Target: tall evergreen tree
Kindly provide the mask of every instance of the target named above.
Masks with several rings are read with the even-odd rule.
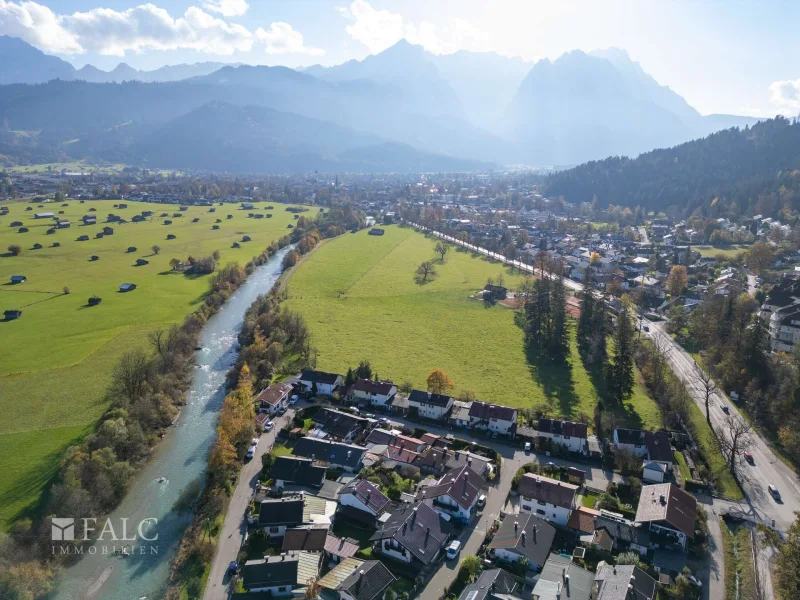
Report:
[[[610,390],[619,402],[631,396],[633,390],[634,382],[634,374],[633,345],[634,331],[631,313],[626,303],[623,301],[617,320],[617,327],[614,339],[614,354],[608,369],[608,377]]]
[[[579,351],[584,357],[588,354],[593,316],[594,298],[592,290],[592,283],[591,266],[587,266],[583,289],[581,293],[581,311],[577,321],[576,335]]]
[[[551,320],[552,326],[548,346],[552,358],[559,361],[563,361],[569,355],[569,335],[568,322],[566,310],[566,292],[564,283],[562,278],[560,272],[556,272],[556,278],[552,280],[550,284],[551,292],[550,296],[551,316]]]

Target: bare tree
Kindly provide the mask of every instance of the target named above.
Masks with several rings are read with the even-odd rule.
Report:
[[[549,265],[551,258],[551,256],[549,252],[543,250],[539,250],[535,255],[534,260],[536,268],[539,268],[541,278],[545,278],[545,270]]]
[[[435,247],[435,251],[440,257],[440,262],[444,264],[445,257],[449,249],[449,245],[443,241],[439,241]]]
[[[164,329],[159,328],[149,333],[148,338],[155,351],[162,357],[166,354],[168,347],[168,336]]]
[[[415,273],[420,276],[423,282],[427,281],[428,278],[436,274],[435,267],[433,261],[425,261],[419,265]]]
[[[114,370],[113,377],[113,384],[118,394],[122,396],[130,402],[133,402],[143,396],[147,388],[147,382],[150,376],[151,367],[146,355],[142,350],[135,350],[124,353]]]
[[[717,428],[715,432],[719,441],[720,448],[731,472],[734,476],[738,476],[737,469],[743,463],[742,454],[752,448],[754,442],[752,426],[741,417],[731,414],[726,414],[721,425]]]
[[[652,362],[653,382],[654,389],[660,390],[665,380],[665,376],[668,367],[667,362],[673,349],[672,345],[663,335],[657,334],[651,339],[655,350],[655,355]]]
[[[695,374],[700,384],[704,397],[707,421],[709,425],[711,424],[710,417],[710,402],[711,396],[719,390],[712,379],[710,374],[703,369],[700,365],[695,362]]]

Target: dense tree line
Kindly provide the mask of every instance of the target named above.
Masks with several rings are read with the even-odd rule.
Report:
[[[589,202],[596,197],[602,207],[611,203],[632,208],[638,206],[662,211],[666,208],[676,216],[692,214],[696,209],[721,211],[726,210],[733,215],[755,215],[774,216],[786,207],[791,211],[800,209],[800,179],[794,171],[800,167],[800,121],[778,117],[741,129],[733,128],[671,148],[647,152],[634,159],[618,156],[586,163],[574,168],[553,174],[545,184],[544,193],[549,196],[563,196],[566,201],[574,203]]]

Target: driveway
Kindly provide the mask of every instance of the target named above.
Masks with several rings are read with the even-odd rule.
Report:
[[[266,432],[260,436],[257,450],[253,458],[243,466],[237,485],[229,504],[219,538],[204,595],[204,600],[224,600],[228,598],[228,588],[229,578],[226,574],[229,563],[236,559],[243,543],[247,525],[245,513],[256,485],[262,464],[261,457],[274,446],[276,433],[293,417],[294,409],[289,409],[286,414],[273,420],[275,424],[271,432]]]

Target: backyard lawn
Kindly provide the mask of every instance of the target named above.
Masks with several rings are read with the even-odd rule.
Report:
[[[208,276],[188,276],[171,270],[170,259],[203,258],[218,249],[222,266],[232,261],[243,265],[288,231],[287,226],[295,219],[280,203],[268,211],[265,202],[252,211],[242,211],[238,205],[191,207],[183,213],[178,206],[126,201],[127,208],[113,208],[119,201],[66,201],[67,207],[56,204],[7,203],[9,215],[0,217],[0,311],[22,309],[21,319],[0,321],[0,337],[4,351],[0,356],[0,498],[0,531],[33,506],[57,470],[64,451],[89,431],[107,406],[104,396],[109,377],[119,357],[128,350],[146,345],[149,332],[178,322],[201,303],[208,288]],[[33,218],[36,212],[51,212],[71,223],[71,227],[47,233],[54,225],[53,218]],[[132,217],[146,210],[153,211],[153,216],[142,222],[132,223]],[[138,289],[127,293],[118,292],[121,283],[136,283]],[[110,212],[128,220],[123,224],[106,222]],[[83,215],[96,215],[97,225],[81,225]],[[25,275],[27,282],[11,285],[11,275]],[[88,306],[88,298],[96,294],[102,301],[98,306]],[[113,228],[113,234],[95,238],[105,226]],[[274,214],[271,218],[248,218],[248,213]],[[19,246],[23,254],[14,257],[8,247]],[[19,233],[20,226],[10,226],[19,220],[29,232]],[[133,266],[140,257],[150,264]],[[85,234],[89,241],[76,241]],[[253,240],[243,243],[244,234]]]
[[[487,309],[482,301],[469,298],[484,286],[488,278],[503,277],[506,286],[514,290],[522,276],[499,264],[451,247],[443,264],[436,264],[436,275],[423,284],[414,276],[419,263],[434,258],[434,241],[411,229],[388,225],[383,236],[370,236],[365,230],[328,241],[299,265],[288,281],[286,307],[302,312],[311,330],[314,344],[319,351],[317,368],[341,373],[367,359],[378,376],[425,390],[428,373],[439,367],[454,381],[453,396],[469,389],[480,399],[514,407],[547,407],[551,414],[571,418],[586,417],[591,423],[598,396],[597,387],[577,356],[573,335],[573,353],[566,365],[531,365],[526,358],[522,330],[515,322],[515,312],[498,304]],[[621,421],[632,427],[654,427],[661,424],[658,409],[639,383],[633,397],[619,410]]]

